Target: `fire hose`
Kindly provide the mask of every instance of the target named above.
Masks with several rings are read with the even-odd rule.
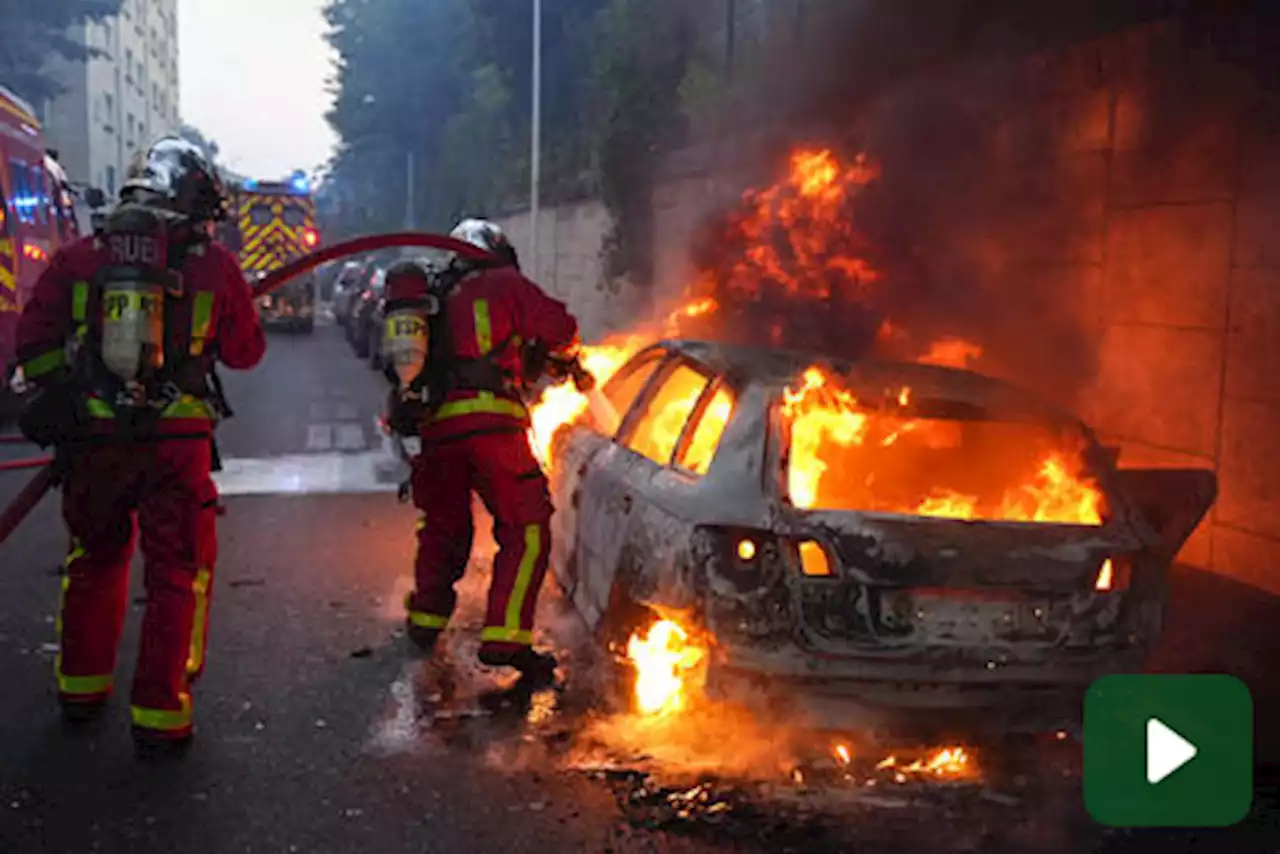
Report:
[[[406,247],[433,248],[453,252],[462,257],[475,260],[487,260],[493,258],[491,254],[471,244],[444,235],[415,232],[395,233],[363,236],[334,244],[306,255],[268,274],[252,287],[252,297],[256,299],[271,292],[291,280],[333,260],[383,249]],[[0,472],[39,467],[37,474],[0,513],[0,544],[4,543],[60,478],[53,457],[44,456],[0,463]]]

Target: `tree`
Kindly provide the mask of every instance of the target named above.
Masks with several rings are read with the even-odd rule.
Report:
[[[68,31],[74,26],[118,15],[123,0],[0,0],[0,81],[28,100],[37,103],[61,94],[62,89],[48,73],[47,60],[58,57],[74,61],[84,61],[96,53],[85,46],[83,42],[72,38]]]

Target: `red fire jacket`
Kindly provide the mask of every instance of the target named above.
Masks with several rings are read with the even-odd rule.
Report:
[[[265,336],[254,309],[251,292],[234,256],[221,246],[211,242],[190,253],[180,273],[188,294],[176,316],[180,328],[173,340],[194,359],[209,358],[210,351],[229,368],[245,370],[257,366],[265,352]],[[38,383],[64,372],[68,366],[66,345],[71,338],[82,340],[89,328],[100,329],[103,308],[88,283],[97,272],[111,262],[106,249],[96,238],[86,237],[59,249],[38,281],[20,319],[17,334],[17,355],[26,379]],[[163,411],[154,428],[157,434],[208,433],[212,412],[204,400],[186,394]],[[95,434],[115,433],[115,414],[110,402],[90,393],[86,402]]]
[[[521,349],[525,343],[537,339],[551,352],[561,351],[573,344],[578,335],[578,323],[563,303],[551,297],[512,266],[480,271],[464,280],[458,293],[448,299],[446,317],[453,358],[476,359],[487,357],[520,385],[538,378],[525,376]],[[458,389],[449,394],[424,432],[424,437],[438,438],[511,427],[529,418],[524,404],[514,396],[506,396],[490,392]]]

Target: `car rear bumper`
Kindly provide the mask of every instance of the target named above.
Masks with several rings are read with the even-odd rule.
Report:
[[[999,655],[967,657],[961,664],[905,658],[818,657],[794,647],[776,652],[719,648],[708,675],[708,690],[714,695],[765,706],[792,719],[801,718],[818,728],[930,729],[939,725],[974,731],[1041,731],[1078,728],[1082,715],[1082,698],[1089,684],[1101,676],[1121,672],[1141,672],[1146,653],[1140,648],[1093,650],[1067,656],[1059,652],[1045,654],[1040,661],[1001,662]]]

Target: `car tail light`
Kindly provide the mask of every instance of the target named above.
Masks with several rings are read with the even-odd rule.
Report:
[[[747,528],[707,526],[699,528],[695,536],[695,551],[720,575],[744,591],[758,588],[770,577],[783,577],[785,564],[780,552],[778,539],[770,532]]]
[[[1103,560],[1094,579],[1093,590],[1099,593],[1120,592],[1128,589],[1131,572],[1131,564],[1129,559],[1123,556],[1114,556]]]
[[[826,549],[819,542],[812,540],[800,541],[798,546],[801,574],[807,577],[829,577],[833,575]]]

